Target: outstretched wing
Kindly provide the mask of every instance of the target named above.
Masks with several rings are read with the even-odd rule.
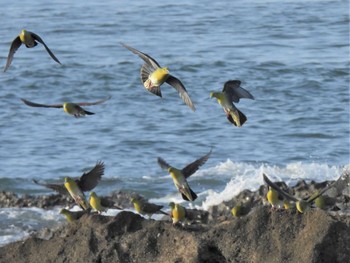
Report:
[[[49,188],[57,192],[62,195],[67,195],[69,194],[67,190],[66,189],[63,184],[51,184],[41,183],[34,179],[33,178],[33,182],[36,184],[43,186],[47,188]]]
[[[62,108],[63,106],[63,104],[52,104],[54,105],[41,104],[29,101],[25,99],[21,98],[22,101],[27,105],[33,107],[39,107],[54,108]]]
[[[269,186],[275,190],[280,194],[286,198],[295,202],[300,201],[297,198],[289,194],[284,191],[274,183],[271,181],[270,180],[265,174],[263,174],[263,178],[265,183]]]
[[[103,103],[111,98],[113,96],[107,96],[109,97],[93,102],[84,102],[74,103],[80,106],[88,106],[95,105]]]
[[[231,81],[227,81],[224,85],[223,92],[227,94],[228,96],[232,101],[237,103],[242,98],[254,99],[253,95],[249,92],[241,87],[240,88],[241,82],[242,81],[236,80],[229,80]]]
[[[41,37],[36,34],[32,32],[31,31],[31,35],[33,38],[34,39],[43,45],[44,45],[44,46],[46,50],[49,54],[53,60],[54,60],[58,63],[61,64],[60,61],[59,61],[48,47],[41,38]]]
[[[88,172],[83,174],[80,178],[76,180],[77,185],[78,185],[83,192],[92,190],[97,185],[104,173],[104,169],[105,167],[103,162],[101,161],[99,161],[95,166],[95,167]]]
[[[148,55],[144,53],[123,43],[120,44],[132,52],[137,55],[142,59],[155,70],[155,69],[160,68],[160,66],[157,61]]]
[[[212,150],[209,150],[211,151],[202,157],[189,164],[181,170],[186,179],[187,178],[196,172],[199,168],[201,166],[208,160],[211,154]]]
[[[170,74],[166,81],[166,83],[167,83],[177,90],[178,93],[181,98],[185,103],[187,105],[194,111],[195,111],[195,108],[187,92],[187,91],[181,81],[175,77],[171,75]]]
[[[171,166],[163,159],[159,157],[157,159],[159,166],[163,169],[168,170]]]
[[[17,36],[13,41],[10,47],[9,53],[8,55],[7,62],[4,69],[4,72],[8,69],[13,59],[15,53],[21,45],[22,43],[19,36]]]

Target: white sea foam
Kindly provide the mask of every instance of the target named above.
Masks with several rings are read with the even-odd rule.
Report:
[[[28,236],[36,230],[40,229],[44,227],[49,227],[55,225],[59,222],[64,220],[59,214],[59,210],[58,208],[51,210],[46,210],[38,208],[0,208],[0,247],[8,243],[23,239]]]

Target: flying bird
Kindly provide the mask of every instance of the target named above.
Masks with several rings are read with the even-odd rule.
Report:
[[[173,180],[176,187],[181,194],[183,199],[189,201],[194,201],[197,197],[196,193],[190,188],[186,179],[197,171],[199,168],[201,166],[207,161],[212,151],[210,150],[211,151],[202,157],[189,164],[181,170],[180,170],[169,165],[166,161],[159,157],[158,158],[158,163],[162,169],[163,169],[167,170],[170,174]]]
[[[296,198],[296,197],[284,191],[274,183],[264,174],[263,173],[263,178],[266,184],[275,190],[285,198],[294,202],[297,209],[300,213],[304,212],[311,206],[312,202],[323,194],[333,186],[333,184],[331,184],[320,191],[319,191],[306,200]]]
[[[140,72],[141,80],[145,88],[152,93],[160,97],[162,97],[160,86],[165,82],[174,88],[175,88],[181,98],[185,103],[187,105],[195,112],[195,107],[192,102],[188,94],[186,89],[182,83],[179,79],[170,74],[167,67],[161,67],[156,60],[148,55],[137,50],[125,44],[121,43],[124,47],[140,57],[145,62],[142,66]]]
[[[99,161],[89,172],[84,172],[79,178],[75,178],[74,180],[77,185],[81,190],[83,192],[90,191],[97,186],[104,173],[105,166],[103,162]],[[60,183],[57,184],[53,183],[51,184],[41,183],[34,179],[33,178],[33,182],[37,184],[53,190],[63,195],[68,195],[67,189],[65,188],[64,184]]]
[[[241,111],[237,109],[233,102],[238,103],[241,98],[245,98],[254,100],[253,95],[249,92],[241,87],[241,81],[237,80],[230,80],[225,83],[222,92],[210,92],[210,98],[215,97],[219,103],[223,108],[228,120],[233,124],[238,127],[240,127],[246,122],[247,118]]]
[[[57,108],[63,108],[64,111],[68,114],[72,115],[77,118],[83,116],[88,115],[92,115],[95,113],[86,110],[81,107],[82,106],[88,106],[100,104],[110,99],[111,97],[110,95],[109,97],[93,102],[82,102],[76,103],[66,102],[62,104],[54,104],[50,105],[44,104],[35,103],[22,98],[20,99],[27,105],[33,107]]]
[[[89,204],[88,203],[83,192],[79,186],[77,184],[74,179],[73,179],[69,177],[65,177],[64,180],[64,185],[71,196],[80,207],[84,210],[86,210],[90,208]]]
[[[34,33],[23,29],[19,35],[14,39],[10,47],[6,65],[5,64],[4,72],[8,69],[13,59],[15,53],[22,44],[24,44],[27,48],[31,48],[35,47],[38,43],[41,43],[49,54],[53,60],[54,60],[58,63],[61,64],[60,62],[51,51],[41,38],[41,37]]]

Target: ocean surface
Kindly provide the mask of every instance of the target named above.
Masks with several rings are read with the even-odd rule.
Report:
[[[244,189],[257,189],[263,182],[261,174],[265,172],[275,180],[284,180],[291,185],[300,179],[320,181],[337,179],[343,170],[349,168],[349,1],[298,0],[284,1],[267,0],[237,1],[168,1],[75,1],[61,0],[52,2],[24,0],[20,2],[8,2],[1,7],[0,67],[4,67],[12,40],[24,29],[35,32],[41,37],[63,65],[59,65],[51,59],[41,44],[31,49],[20,46],[8,71],[0,73],[0,190],[31,194],[51,194],[51,191],[32,183],[34,178],[43,182],[62,182],[65,176],[77,177],[94,166],[98,160],[105,162],[106,168],[102,181],[94,190],[101,196],[114,191],[137,192],[157,203],[166,205],[170,200],[182,201],[174,186],[171,177],[157,165],[157,157],[161,157],[179,169],[212,150],[211,158],[187,181],[199,196],[195,202],[183,205],[206,209],[210,206],[230,199]],[[53,210],[6,208],[0,208],[0,245],[19,239],[42,227],[60,224],[65,221],[58,213],[59,207]],[[171,74],[181,79],[197,109],[194,113],[182,101],[175,90],[166,84],[162,86],[163,98],[156,97],[143,88],[139,75],[142,60],[119,44],[125,43],[155,58],[161,66],[167,66]],[[236,106],[249,118],[242,128],[238,128],[229,123],[220,105],[209,97],[210,91],[220,91],[226,80],[240,79],[243,87],[253,94],[255,100],[241,100]],[[83,118],[75,118],[64,113],[62,109],[28,107],[21,102],[20,98],[46,104],[100,100],[108,96],[113,96],[107,103],[85,108],[97,114]]]

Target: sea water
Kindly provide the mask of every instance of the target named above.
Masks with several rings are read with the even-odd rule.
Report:
[[[12,64],[6,73],[0,73],[0,190],[26,194],[52,194],[49,190],[34,184],[32,179],[48,182],[62,182],[65,176],[77,177],[90,169],[100,160],[106,164],[105,174],[95,190],[99,195],[106,195],[113,191],[136,192],[157,203],[164,204],[171,200],[178,202],[182,201],[169,175],[157,165],[157,157],[161,157],[176,168],[181,168],[212,150],[211,158],[188,181],[199,197],[194,203],[183,202],[186,206],[205,209],[233,197],[244,189],[256,190],[263,182],[262,172],[267,173],[274,180],[284,180],[291,185],[300,179],[321,181],[337,179],[349,163],[349,1],[282,1],[268,0],[238,1],[72,1],[63,0],[52,2],[26,1],[10,2],[1,7],[2,26],[0,48],[0,62],[4,67],[12,40],[24,29],[35,32],[42,38],[63,65],[59,65],[50,58],[42,45],[29,49],[21,46],[15,55]],[[22,238],[41,228],[63,223],[63,219],[58,212],[60,208],[48,211],[35,208],[0,208],[0,245]],[[163,99],[145,91],[140,81],[139,70],[144,61],[123,47],[119,43],[125,43],[155,58],[161,66],[167,66],[171,74],[181,79],[197,109],[195,113],[182,102],[175,90],[166,84],[162,86]],[[249,118],[242,128],[238,128],[229,123],[218,103],[209,97],[210,91],[220,91],[226,80],[240,79],[243,87],[253,94],[255,100],[242,99],[236,106]],[[96,114],[82,118],[75,118],[64,113],[62,109],[28,107],[21,102],[20,97],[43,104],[58,104],[66,101],[79,102],[99,100],[111,95],[111,99],[103,104],[85,108]]]

